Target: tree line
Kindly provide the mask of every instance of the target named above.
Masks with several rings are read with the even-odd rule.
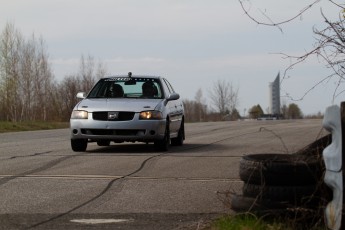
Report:
[[[288,105],[284,104],[280,109],[280,114],[278,114],[279,118],[282,119],[301,119],[304,117],[302,112],[298,105],[294,103],[292,103]],[[256,119],[264,115],[265,114],[261,106],[258,104],[259,105],[255,105],[249,109],[248,113],[249,113],[248,117],[252,119]],[[318,116],[312,117],[310,115],[310,118],[321,118],[322,116],[320,113]]]
[[[242,119],[256,119],[265,115],[265,112],[259,104],[253,106],[248,110],[248,114],[240,114],[238,110],[234,107],[232,110],[226,109],[224,113],[220,113],[219,110],[213,109],[209,109],[207,105],[203,103],[199,100],[195,99],[196,100],[184,100],[183,102],[185,107],[186,121],[191,122],[196,122],[228,120],[232,121]],[[320,113],[313,115],[304,116],[302,111],[296,103],[292,103],[288,105],[284,104],[280,110],[280,114],[277,115],[279,119],[292,119],[315,118],[321,118],[324,116]]]

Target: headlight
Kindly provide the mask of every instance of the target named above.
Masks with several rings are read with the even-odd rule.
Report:
[[[88,113],[87,111],[79,110],[74,110],[73,112],[72,110],[71,119],[88,119]]]
[[[159,111],[144,111],[140,113],[139,118],[141,120],[157,120],[162,119],[162,113]]]

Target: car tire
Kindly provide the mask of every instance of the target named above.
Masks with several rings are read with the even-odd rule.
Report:
[[[161,140],[154,141],[154,145],[156,150],[159,151],[167,151],[169,149],[170,141],[170,135],[169,122],[167,119],[166,125],[165,134],[163,139]]]
[[[232,195],[231,198],[231,208],[233,211],[240,212],[266,212],[270,211],[275,213],[280,210],[282,211],[286,211],[286,208],[289,206],[285,203],[276,202],[271,200],[264,200],[256,198],[243,196],[244,195]]]
[[[73,151],[78,152],[85,152],[87,148],[87,139],[71,139],[71,147]]]
[[[98,146],[109,146],[110,145],[110,141],[108,140],[98,140],[97,143]]]
[[[300,204],[305,203],[309,200],[316,194],[318,190],[316,185],[302,186],[270,186],[264,185],[248,184],[244,184],[243,189],[243,195],[247,197],[258,198],[265,200],[268,199],[274,201],[285,202],[289,202],[292,204]]]
[[[240,162],[240,167],[239,172],[241,180],[247,183],[261,185],[259,184],[274,185],[286,185],[284,186],[293,185],[295,186],[300,185],[312,185],[318,182],[322,176],[323,171],[322,168],[322,161],[312,156],[292,154],[273,154],[265,153],[263,154],[252,154],[243,156]]]
[[[171,141],[171,145],[176,146],[182,146],[183,144],[183,142],[185,138],[184,120],[182,120],[179,131],[178,132],[178,136],[176,138],[172,138]]]

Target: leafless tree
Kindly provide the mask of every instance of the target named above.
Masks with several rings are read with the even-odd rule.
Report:
[[[90,56],[89,55],[85,61],[84,55],[82,55],[80,61],[80,67],[79,74],[82,81],[81,80],[83,90],[85,91],[90,89],[94,84],[96,79],[94,77],[94,73],[93,75],[95,63],[94,62],[94,58]]]
[[[239,101],[238,96],[238,88],[235,88],[232,83],[223,79],[224,80],[218,80],[214,82],[213,87],[209,92],[210,99],[212,104],[211,103],[211,107],[212,107],[218,111],[221,115],[224,115],[229,113],[235,109],[238,104]]]
[[[43,39],[37,39],[33,33],[31,39],[25,39],[19,31],[15,29],[14,24],[8,23],[0,35],[0,92],[2,96],[0,100],[0,119],[9,121],[38,120],[49,120],[48,108],[50,105],[50,99],[53,76],[50,65],[48,60],[48,56]]]
[[[1,115],[2,119],[11,120],[17,121],[18,117],[18,113],[17,109],[18,102],[17,91],[18,93],[19,71],[20,47],[23,41],[22,37],[19,32],[15,29],[13,24],[7,24],[1,35],[0,52],[0,92],[2,96],[1,99]]]
[[[56,112],[59,116],[60,120],[64,121],[68,121],[70,115],[73,108],[78,102],[76,96],[78,92],[86,92],[90,91],[93,86],[99,78],[106,76],[106,69],[102,62],[99,61],[97,64],[97,68],[94,68],[96,64],[93,57],[89,55],[86,60],[82,54],[80,61],[79,72],[74,74],[66,75],[64,79],[59,83],[55,84],[56,93],[54,96],[53,103],[57,111]]]
[[[54,99],[54,103],[58,109],[57,113],[58,113],[61,118],[62,121],[68,121],[72,110],[75,105],[77,104],[78,100],[76,97],[77,94],[80,90],[81,92],[80,87],[82,84],[82,78],[81,80],[78,76],[72,75],[68,75],[70,76],[67,76],[56,86],[57,90],[57,94],[56,94]]]
[[[20,60],[20,77],[19,86],[20,98],[22,102],[22,108],[20,120],[40,120],[44,121],[48,119],[47,109],[48,109],[50,101],[49,100],[51,92],[51,85],[53,80],[53,76],[48,59],[48,55],[45,49],[43,38],[37,39],[33,35],[31,39],[25,42],[22,48],[22,57]]]
[[[205,121],[207,113],[207,105],[206,100],[203,96],[203,93],[201,88],[199,88],[196,93],[195,98],[195,102],[196,102],[194,107],[195,115],[198,121]]]
[[[203,93],[201,88],[199,88],[196,93],[195,98],[195,100],[183,100],[184,107],[185,111],[185,121],[190,122],[196,122],[207,121],[208,119],[208,114],[206,101],[203,96]]]
[[[183,101],[185,117],[185,121],[188,122],[196,122],[194,115],[194,104],[195,102],[191,100],[186,99],[184,100]]]
[[[82,54],[80,61],[80,68],[78,74],[79,79],[81,82],[81,86],[80,91],[83,91],[88,92],[96,82],[99,78],[104,77],[106,74],[106,68],[103,63],[99,61],[97,65],[97,69],[95,66],[96,65],[95,61],[93,57],[89,55],[88,55],[86,59]]]
[[[98,61],[97,68],[95,74],[96,79],[99,79],[106,76],[107,74],[107,69],[105,65],[102,61]]]

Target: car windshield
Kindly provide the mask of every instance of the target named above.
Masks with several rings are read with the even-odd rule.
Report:
[[[146,98],[159,99],[163,98],[163,94],[161,88],[160,81],[157,79],[147,78],[143,78],[116,77],[110,78],[102,79],[96,84],[89,94],[87,98]]]

